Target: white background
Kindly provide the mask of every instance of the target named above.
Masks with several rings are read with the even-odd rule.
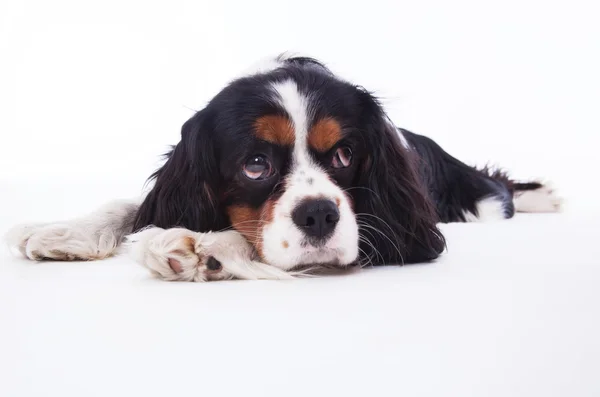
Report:
[[[257,60],[285,51],[298,52],[320,58],[336,72],[382,96],[393,120],[400,126],[431,136],[451,153],[469,163],[481,165],[489,161],[507,168],[517,177],[540,177],[552,180],[570,200],[572,207],[590,203],[597,188],[593,173],[597,168],[596,146],[600,129],[600,11],[595,1],[381,1],[341,2],[314,1],[166,2],[140,1],[4,1],[0,2],[0,134],[0,178],[20,179],[33,177],[104,178],[143,180],[156,166],[159,154],[178,139],[180,125],[229,81]]]
[[[295,1],[186,2],[120,1],[0,1],[0,230],[23,220],[52,220],[80,214],[112,198],[136,196],[168,145],[178,142],[180,125],[235,76],[261,58],[289,50],[319,58],[339,74],[379,94],[396,124],[435,139],[452,154],[471,164],[498,163],[520,178],[550,178],[568,201],[565,215],[521,216],[501,224],[444,226],[450,250],[438,264],[367,271],[353,276],[288,283],[240,282],[201,285],[155,282],[125,257],[98,263],[27,263],[0,253],[0,394],[4,396],[209,395],[537,396],[600,396],[599,292],[600,276],[597,257],[598,191],[598,135],[600,131],[600,13],[598,1]]]

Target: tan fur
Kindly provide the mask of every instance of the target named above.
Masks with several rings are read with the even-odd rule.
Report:
[[[275,204],[274,200],[269,199],[258,209],[252,208],[246,205],[237,205],[228,207],[227,211],[233,228],[245,237],[255,248],[260,257],[262,257],[262,228],[273,220],[273,211]]]
[[[276,115],[269,115],[258,118],[254,124],[256,136],[265,141],[282,146],[293,146],[295,139],[295,134],[293,126],[291,122],[287,117]]]
[[[315,150],[323,153],[328,151],[342,138],[341,127],[337,121],[331,118],[324,118],[315,123],[308,134],[308,145]]]

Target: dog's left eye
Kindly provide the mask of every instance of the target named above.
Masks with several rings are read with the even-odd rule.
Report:
[[[344,146],[337,149],[332,159],[332,168],[345,168],[350,166],[352,161],[352,151],[348,146]]]
[[[262,155],[254,155],[247,160],[242,169],[243,174],[248,178],[254,180],[263,180],[273,175],[274,173],[271,163],[267,157]]]

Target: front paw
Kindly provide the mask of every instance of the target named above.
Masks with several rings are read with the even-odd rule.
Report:
[[[224,270],[222,264],[210,252],[210,244],[205,244],[206,236],[211,234],[193,232],[186,229],[177,228],[165,230],[160,228],[148,228],[128,237],[128,241],[132,244],[131,253],[135,260],[148,269],[155,276],[166,281],[186,281],[199,282],[232,278],[232,275]]]
[[[46,260],[72,261],[77,260],[89,260],[102,259],[110,255],[118,243],[112,234],[100,235],[91,234],[82,229],[67,223],[63,224],[57,223],[55,224],[28,224],[16,226],[8,232],[6,237],[9,245],[14,248],[18,249],[21,254],[28,259],[37,261]]]
[[[35,260],[40,259],[36,256],[32,256],[28,255],[27,248],[30,238],[39,230],[43,227],[43,225],[37,224],[23,224],[14,227],[9,230],[5,236],[6,242],[10,248],[15,248],[25,257],[29,259]]]

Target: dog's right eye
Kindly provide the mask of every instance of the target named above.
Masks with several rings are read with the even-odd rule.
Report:
[[[246,162],[243,166],[242,171],[244,175],[248,178],[252,180],[263,180],[268,178],[274,174],[274,169],[271,164],[270,160],[264,155],[252,155]]]

